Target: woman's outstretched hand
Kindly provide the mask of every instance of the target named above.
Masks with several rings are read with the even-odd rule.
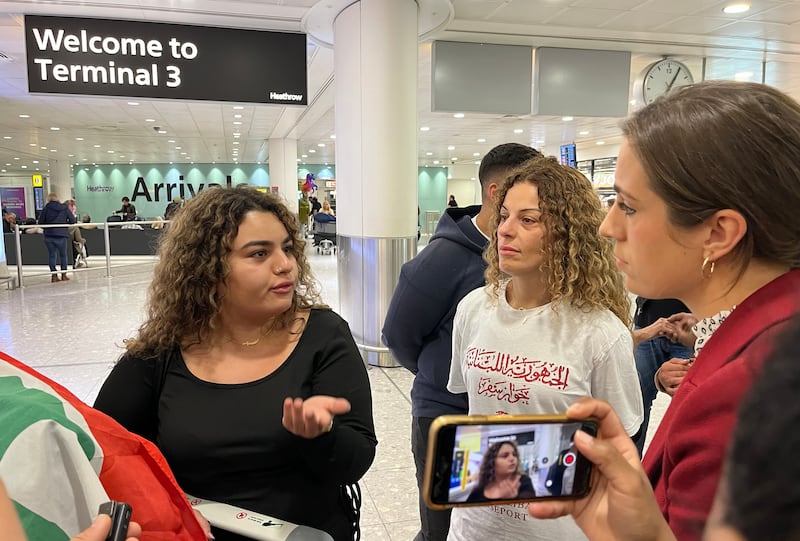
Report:
[[[352,408],[346,399],[320,395],[304,399],[287,397],[284,402],[282,424],[288,431],[303,438],[312,439],[330,431],[333,427],[334,416],[346,413]]]
[[[589,495],[579,500],[540,502],[529,504],[529,513],[534,517],[542,519],[571,515],[578,525],[591,541],[674,541],[675,539],[658,507],[649,481],[641,465],[636,447],[624,429],[617,415],[608,403],[596,399],[582,398],[570,406],[566,415],[575,419],[596,418],[599,424],[599,433],[597,439],[580,430],[574,435],[574,442],[579,451],[594,464],[591,489]]]

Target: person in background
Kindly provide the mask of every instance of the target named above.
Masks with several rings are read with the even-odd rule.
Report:
[[[83,214],[80,220],[79,228],[84,229],[95,229],[98,227],[95,225],[87,225],[91,223],[91,216],[88,214]]]
[[[652,404],[657,394],[656,375],[665,363],[670,362],[675,369],[684,373],[688,368],[689,359],[693,357],[693,349],[695,338],[690,329],[684,333],[685,326],[669,319],[673,316],[685,314],[689,316],[687,306],[675,299],[666,299],[656,300],[636,297],[636,313],[634,317],[634,339],[636,364],[644,406],[644,417],[641,429],[634,439],[641,456],[646,438]],[[672,396],[677,388],[677,383],[662,390]]]
[[[565,410],[577,397],[592,396],[609,400],[619,409],[627,434],[634,435],[642,423],[642,403],[633,353],[630,302],[619,272],[614,268],[611,242],[597,232],[604,215],[590,181],[578,170],[559,164],[553,157],[530,159],[499,187],[495,196],[489,248],[483,253],[487,261],[486,285],[468,294],[458,305],[453,324],[449,390],[454,393],[468,393],[469,415],[528,414],[551,414]],[[582,534],[569,519],[552,522],[535,521],[509,508],[464,507],[453,510],[448,541],[499,539],[514,541],[558,540],[567,541],[582,539]]]
[[[303,191],[301,198],[298,202],[298,214],[304,238],[308,237],[308,228],[311,211],[311,204],[308,198],[308,192]]]
[[[122,221],[131,221],[135,220],[137,215],[137,211],[135,205],[131,204],[129,198],[126,196],[121,199],[122,203],[122,207],[115,212],[122,216]]]
[[[454,196],[455,195],[450,194],[447,206],[451,208],[459,206]]]
[[[16,214],[9,212],[3,213],[3,233],[12,233],[16,225]]]
[[[707,81],[675,90],[634,113],[625,121],[615,177],[617,203],[601,225],[601,234],[613,240],[617,263],[631,292],[649,298],[676,298],[683,302],[697,318],[694,360],[676,392],[644,457],[643,466],[654,489],[658,506],[676,537],[682,541],[700,539],[721,477],[723,460],[741,400],[773,347],[774,339],[800,309],[800,213],[800,103],[768,85],[730,81]],[[743,126],[749,137],[746,145],[740,144]]]
[[[56,268],[56,259],[58,255],[61,266],[61,281],[71,280],[67,275],[68,266],[67,261],[67,241],[69,234],[67,227],[48,227],[43,229],[45,243],[48,253],[48,262],[51,274],[51,282],[60,282]],[[40,213],[38,223],[42,225],[51,224],[75,224],[75,218],[66,205],[60,202],[57,194],[51,192],[48,196],[48,202]]]
[[[148,297],[147,316],[136,337],[126,341],[126,351],[101,388],[94,406],[160,447],[181,488],[196,497],[226,503],[328,532],[336,541],[351,541],[358,527],[358,510],[349,487],[360,479],[372,463],[377,443],[373,424],[370,386],[366,369],[346,322],[319,301],[318,287],[311,274],[296,216],[278,196],[245,186],[207,188],[189,200],[163,235]],[[240,540],[240,536],[215,530],[216,541]]]
[[[179,196],[175,196],[165,209],[164,218],[166,220],[172,220],[183,205],[183,199]]]
[[[322,204],[321,209],[319,212],[333,216],[335,215],[328,200],[324,200]]]
[[[467,413],[467,403],[465,394],[452,394],[446,388],[451,354],[453,319],[458,302],[469,292],[483,285],[486,266],[482,254],[489,241],[492,196],[513,169],[540,155],[534,148],[516,143],[507,143],[494,147],[482,159],[478,173],[481,190],[482,205],[446,209],[427,247],[402,267],[399,280],[388,309],[383,328],[383,341],[397,361],[415,375],[411,393],[412,401],[411,445],[415,463],[418,488],[421,494],[427,454],[429,427],[438,415]],[[419,506],[421,528],[414,541],[445,541],[449,529],[450,511],[436,511],[428,508],[420,495]]]
[[[80,258],[80,254],[85,254],[85,239],[83,239],[80,229],[76,224],[68,228],[68,240],[72,243],[74,260],[73,258],[73,269],[85,266],[85,258]],[[76,204],[74,199],[67,199],[64,203],[75,220],[74,224],[77,222]]]
[[[497,499],[530,498],[535,497],[535,491],[530,476],[522,473],[519,451],[516,442],[510,440],[491,444],[485,452],[480,467],[478,485],[471,491],[466,502],[476,502]]]
[[[312,216],[314,216],[321,210],[322,206],[317,197],[315,196],[311,196],[313,197],[310,197],[311,206],[311,210]]]

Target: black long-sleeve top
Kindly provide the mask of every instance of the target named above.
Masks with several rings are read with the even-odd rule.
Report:
[[[371,465],[377,443],[373,423],[370,387],[366,369],[345,321],[331,310],[311,310],[306,327],[293,352],[277,370],[262,379],[242,384],[217,384],[200,380],[188,371],[178,347],[157,359],[143,359],[125,355],[115,366],[99,393],[94,407],[112,416],[128,429],[158,444],[184,491],[194,496],[235,505],[281,519],[325,530],[338,540],[352,540],[352,530],[340,492],[340,486],[358,481]],[[352,406],[350,412],[336,417],[332,432],[310,440],[290,434],[282,425],[283,400],[288,396],[308,398],[315,395],[328,395],[346,398]],[[168,363],[160,396],[156,395],[164,361]],[[217,541],[241,538],[215,531]]]

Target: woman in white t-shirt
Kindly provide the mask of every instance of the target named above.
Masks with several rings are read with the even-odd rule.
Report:
[[[554,158],[536,158],[523,165],[499,188],[496,195],[491,240],[484,256],[488,263],[486,286],[470,292],[458,305],[453,328],[453,352],[448,390],[455,393],[468,393],[469,414],[559,414],[580,397],[589,396],[605,399],[613,405],[629,434],[636,434],[642,421],[642,404],[630,330],[630,302],[620,275],[614,267],[611,243],[597,233],[604,214],[588,180],[578,171],[559,164]],[[585,538],[570,518],[542,521],[529,517],[525,505],[457,508],[453,511],[448,541],[489,539],[567,541]],[[549,494],[546,485],[547,467],[532,474],[535,494]],[[558,460],[545,449],[538,449],[536,459],[539,464]]]

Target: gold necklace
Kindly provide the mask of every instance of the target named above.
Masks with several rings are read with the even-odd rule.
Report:
[[[247,347],[251,347],[254,346],[260,342],[261,337],[259,337],[254,340],[241,342],[241,346]]]

